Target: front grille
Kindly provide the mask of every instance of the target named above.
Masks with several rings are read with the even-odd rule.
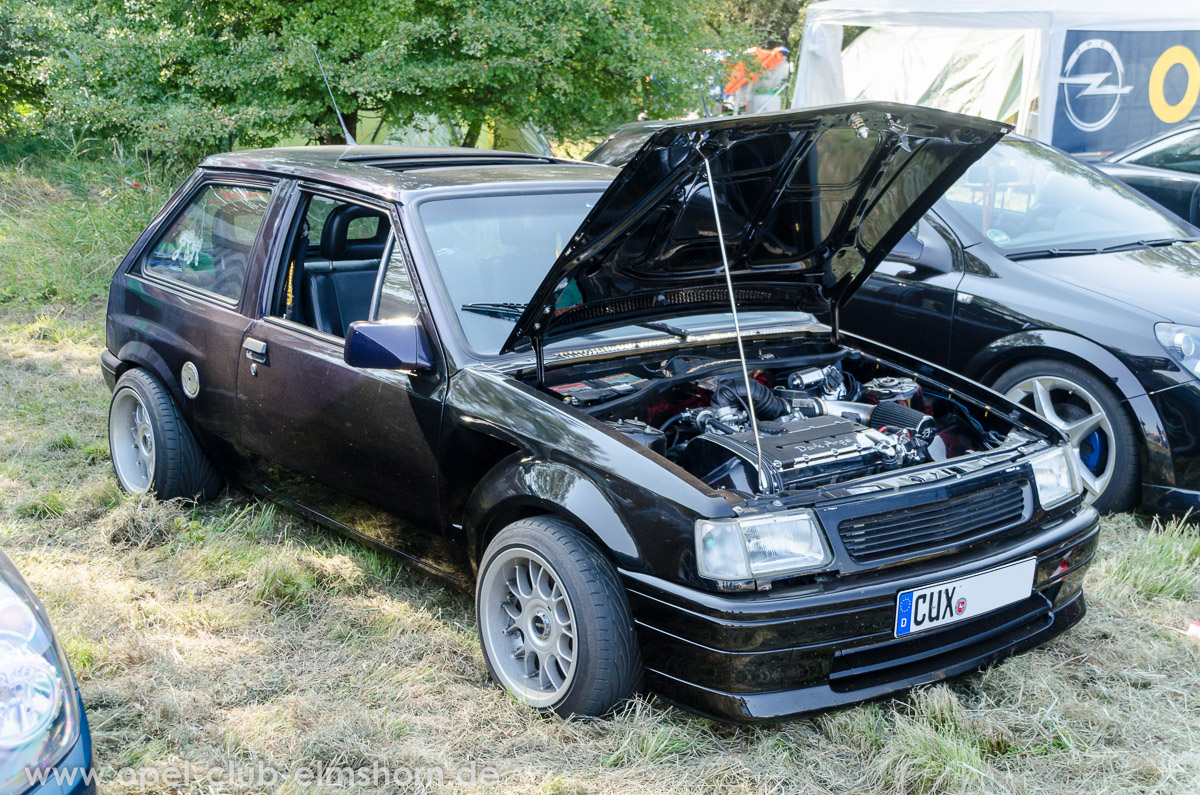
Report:
[[[842,520],[838,525],[838,532],[847,552],[857,561],[874,561],[901,555],[914,555],[951,545],[973,543],[1021,521],[1026,513],[1025,481],[1014,481],[920,506]]]

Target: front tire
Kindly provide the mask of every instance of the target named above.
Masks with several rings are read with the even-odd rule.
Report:
[[[109,448],[115,474],[121,489],[130,494],[149,494],[163,500],[179,497],[201,500],[212,496],[221,489],[221,478],[187,426],[174,400],[157,378],[141,368],[133,368],[122,374],[115,387],[109,408]]]
[[[599,716],[607,713],[641,687],[642,665],[627,597],[612,566],[593,543],[565,521],[551,517],[537,517],[518,521],[501,530],[486,548],[479,570],[476,592],[477,623],[485,660],[492,678],[519,701],[535,709],[564,716]]]
[[[994,384],[994,388],[1012,400],[1036,411],[1065,433],[1080,459],[1080,470],[1085,486],[1084,501],[1103,513],[1128,510],[1134,505],[1139,479],[1138,444],[1132,421],[1112,387],[1102,379],[1075,365],[1051,359],[1037,359],[1021,363],[1004,373]]]

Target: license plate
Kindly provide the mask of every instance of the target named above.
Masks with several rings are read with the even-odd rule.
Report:
[[[1027,598],[1031,594],[1037,558],[1030,558],[966,577],[902,592],[898,595],[895,629],[895,637],[926,631],[976,617]]]

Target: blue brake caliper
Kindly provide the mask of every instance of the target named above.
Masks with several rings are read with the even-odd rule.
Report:
[[[1098,430],[1093,432],[1085,438],[1080,446],[1080,455],[1082,463],[1094,474],[1098,474],[1105,460],[1106,439]]]

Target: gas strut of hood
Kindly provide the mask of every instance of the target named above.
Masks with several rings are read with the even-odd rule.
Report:
[[[772,487],[764,469],[761,442],[753,395],[752,381],[749,374],[740,325],[734,289],[715,192],[715,186],[708,158],[697,144],[696,150],[703,161],[714,215],[714,219],[729,297],[739,358],[746,391],[747,407],[755,445],[760,493],[771,491]]]

